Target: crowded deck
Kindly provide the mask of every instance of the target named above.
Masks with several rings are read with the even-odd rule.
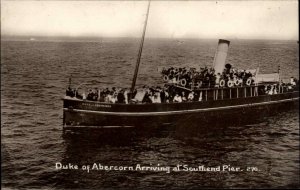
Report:
[[[180,68],[173,67],[167,68],[163,68],[162,72],[163,78],[165,82],[177,84],[184,87],[194,89],[206,88],[219,87],[226,87],[241,86],[245,85],[249,86],[254,83],[255,77],[254,77],[256,70],[244,70],[233,68],[230,64],[226,64],[224,69],[222,73],[215,73],[214,68],[200,67],[200,71],[198,71],[194,68],[184,68],[186,67]]]
[[[194,68],[177,68],[173,67],[167,68],[163,68],[161,72],[163,80],[165,84],[162,86],[144,86],[131,92],[130,88],[120,88],[112,87],[111,89],[107,88],[103,89],[99,88],[90,89],[86,92],[79,93],[78,88],[73,89],[69,86],[66,92],[66,96],[73,98],[84,100],[108,103],[133,104],[136,103],[175,103],[199,101],[204,101],[228,99],[236,98],[278,94],[298,90],[299,85],[299,81],[291,76],[289,83],[277,82],[258,84],[255,75],[255,70],[241,70],[232,68],[231,64],[226,64],[223,72],[215,74],[214,68],[203,67],[198,71]]]

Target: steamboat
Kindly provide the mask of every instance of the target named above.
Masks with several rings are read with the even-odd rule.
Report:
[[[299,83],[297,79],[292,78],[287,82],[283,82],[280,75],[280,67],[277,73],[267,74],[259,74],[259,67],[251,71],[234,69],[230,64],[225,64],[230,43],[228,40],[220,39],[217,46],[212,68],[201,68],[198,70],[195,68],[177,68],[173,67],[161,69],[162,79],[166,84],[162,87],[157,87],[153,88],[145,86],[141,89],[135,88],[143,46],[149,11],[150,3],[149,1],[144,27],[134,74],[131,87],[127,89],[98,89],[87,92],[79,93],[78,88],[72,89],[70,85],[63,100],[63,129],[80,128],[125,128],[129,127],[140,128],[169,125],[175,125],[184,122],[192,122],[201,125],[206,122],[226,122],[226,120],[242,120],[266,115],[278,111],[299,106]]]

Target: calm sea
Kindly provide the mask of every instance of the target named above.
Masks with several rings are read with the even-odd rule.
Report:
[[[18,189],[23,188],[84,189],[119,188],[160,189],[172,189],[224,188],[293,188],[299,188],[299,111],[295,109],[264,118],[259,121],[246,125],[221,127],[217,132],[193,133],[187,128],[184,133],[170,129],[159,130],[150,134],[139,134],[124,131],[104,133],[97,131],[81,131],[63,135],[62,130],[62,99],[71,75],[73,88],[82,83],[99,88],[110,87],[130,87],[139,43],[139,39],[103,39],[95,41],[1,41],[1,155],[2,187]],[[168,39],[145,39],[137,86],[162,84],[162,78],[157,70],[158,66],[185,66],[190,67],[211,66],[218,40]],[[231,40],[227,62],[237,68],[252,69],[259,67],[261,73],[277,72],[279,65],[282,78],[288,78],[292,76],[299,78],[299,53],[298,44],[294,41],[267,41]],[[226,165],[240,167],[243,171],[224,171],[218,172],[192,171],[150,171],[136,169],[137,166],[153,167],[173,168],[179,165],[195,168],[199,166],[214,167],[222,167]],[[135,170],[83,170],[81,166],[92,167],[94,163],[107,166],[128,167],[132,166]],[[70,169],[60,170],[55,168],[57,162],[64,164],[77,164],[79,169]],[[201,128],[201,120],[197,127]]]

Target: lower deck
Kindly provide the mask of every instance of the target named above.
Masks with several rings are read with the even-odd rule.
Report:
[[[226,120],[239,119],[243,119],[244,116],[249,117],[261,117],[270,112],[280,111],[286,109],[299,106],[299,92],[290,92],[288,93],[242,98],[196,102],[172,103],[150,104],[107,104],[89,101],[84,101],[64,99],[64,124],[66,127],[71,126],[143,126],[180,123],[183,122],[201,123],[219,121],[226,122]]]

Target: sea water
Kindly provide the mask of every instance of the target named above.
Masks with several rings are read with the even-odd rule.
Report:
[[[71,76],[72,87],[77,87],[82,83],[82,90],[94,87],[102,88],[111,87],[130,87],[138,51],[139,39],[122,38],[116,39],[110,38],[91,40],[40,40],[1,41],[1,124],[2,186],[9,188],[44,188],[65,189],[138,188],[142,189],[171,188],[177,189],[186,188],[197,189],[202,187],[227,188],[231,187],[240,188],[256,188],[299,187],[299,110],[294,109],[263,118],[259,122],[238,126],[228,126],[213,132],[197,133],[189,133],[189,128],[184,129],[185,133],[178,132],[177,129],[159,130],[153,133],[141,135],[125,131],[103,134],[99,132],[80,131],[75,134],[62,135],[62,98]],[[145,85],[151,86],[162,85],[162,78],[157,69],[162,66],[198,67],[211,66],[218,40],[172,39],[146,39],[144,46],[137,83],[138,87]],[[236,68],[247,69],[255,69],[259,66],[261,74],[277,72],[280,65],[281,77],[288,79],[292,76],[298,78],[299,62],[298,44],[294,41],[231,40],[227,61]],[[99,166],[107,166],[111,170],[99,169]]]

